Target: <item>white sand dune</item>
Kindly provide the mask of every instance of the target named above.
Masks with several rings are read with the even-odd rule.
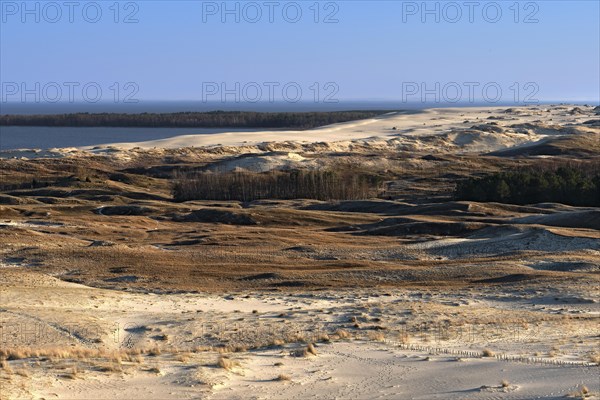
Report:
[[[258,131],[254,132],[228,132],[212,134],[182,135],[164,139],[139,142],[108,143],[76,148],[37,150],[26,149],[1,151],[0,158],[32,158],[82,156],[90,153],[108,156],[125,160],[131,157],[131,152],[152,150],[158,152],[171,149],[194,148],[224,148],[236,153],[253,153],[258,154],[269,151],[318,153],[323,152],[367,151],[382,150],[437,153],[484,153],[517,148],[543,142],[547,139],[571,135],[581,132],[600,132],[596,126],[582,124],[593,116],[593,108],[579,108],[586,111],[576,115],[570,114],[571,107],[547,106],[532,106],[507,109],[503,107],[474,107],[429,109],[411,112],[407,111],[393,112],[374,118],[335,124],[307,130]],[[275,164],[300,166],[295,159],[284,160],[281,155]],[[541,122],[542,117],[553,121],[553,126]],[[263,170],[261,166],[248,165],[249,169]]]
[[[419,148],[435,150],[436,146],[444,144],[477,152],[488,152],[538,141],[546,137],[570,133],[561,131],[560,125],[550,127],[539,123],[539,113],[549,109],[556,124],[572,122],[573,116],[560,108],[525,107],[516,110],[509,120],[501,120],[507,116],[505,107],[470,107],[468,108],[453,108],[431,109],[415,112],[392,112],[376,118],[336,124],[308,130],[241,132],[231,132],[214,134],[186,135],[152,141],[128,143],[127,142],[85,147],[84,149],[98,152],[107,147],[119,149],[131,149],[138,147],[143,149],[154,148],[172,149],[186,147],[221,146],[245,146],[276,142],[315,143],[320,142],[341,143],[363,140],[370,142],[377,142],[381,140],[414,141]],[[496,116],[497,119],[489,120],[489,116]]]

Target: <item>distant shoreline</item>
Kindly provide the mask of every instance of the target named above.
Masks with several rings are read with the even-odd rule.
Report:
[[[42,115],[38,114],[26,115],[0,115],[0,126],[72,127],[151,128],[198,128],[241,129],[297,129],[304,130],[332,124],[376,117],[391,112],[397,112],[397,110],[358,110],[356,111],[305,112],[256,112],[234,111],[192,112],[127,114],[123,113],[79,113]]]

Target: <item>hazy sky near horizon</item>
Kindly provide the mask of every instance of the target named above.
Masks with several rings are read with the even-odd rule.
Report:
[[[27,2],[27,10],[23,9],[23,2],[1,0],[0,69],[3,102],[18,101],[34,102],[38,94],[42,101],[69,101],[69,90],[78,101],[84,87],[92,92],[84,96],[97,100],[96,89],[102,89],[101,101],[148,100],[182,100],[265,101],[274,98],[296,101],[299,87],[302,101],[359,100],[391,100],[455,102],[495,99],[497,89],[501,90],[501,101],[600,101],[600,1],[488,1],[426,2],[383,1],[211,2],[196,1],[78,2]]]

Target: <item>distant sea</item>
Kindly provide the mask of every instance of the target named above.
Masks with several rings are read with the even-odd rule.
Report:
[[[332,103],[299,102],[295,103],[285,102],[259,102],[255,103],[243,102],[237,102],[167,101],[149,101],[145,100],[137,103],[113,103],[109,102],[89,103],[34,103],[4,102],[0,103],[0,114],[58,114],[84,112],[95,113],[142,113],[201,112],[220,110],[227,111],[287,112],[363,110],[416,110],[428,108],[461,107],[494,106],[518,106],[520,105],[508,102],[491,103],[482,101],[470,103],[434,103],[391,101],[379,101],[375,100],[365,101],[346,100]],[[569,101],[568,104],[585,104],[585,102],[577,102]],[[557,104],[561,102],[544,102],[539,104]]]

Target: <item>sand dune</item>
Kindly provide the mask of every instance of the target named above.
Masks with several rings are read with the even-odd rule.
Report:
[[[257,147],[270,151],[297,151],[300,147],[307,151],[323,150],[340,151],[363,146],[374,149],[385,147],[414,151],[445,152],[490,152],[522,147],[554,138],[570,136],[587,132],[598,134],[598,128],[592,124],[582,125],[594,112],[589,106],[579,114],[571,114],[571,108],[554,106],[536,106],[507,109],[502,107],[483,107],[430,109],[417,112],[392,112],[373,119],[343,123],[302,131],[231,132],[199,135],[186,135],[165,139],[133,143],[113,143],[82,148],[92,153],[124,157],[123,152],[135,149],[173,149],[189,147]],[[77,155],[82,149],[52,149],[43,151],[18,150],[0,152],[2,157],[25,157],[32,158]],[[540,116],[552,119],[551,125],[541,122]]]

